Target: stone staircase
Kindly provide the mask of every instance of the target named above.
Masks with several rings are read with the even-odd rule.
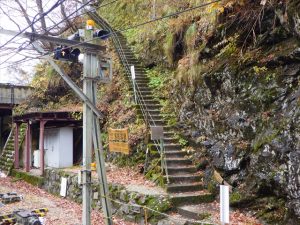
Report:
[[[4,174],[9,174],[9,173],[13,166],[14,162],[14,131],[15,129],[14,126],[10,134],[0,157],[0,171],[6,173]],[[25,136],[26,125],[24,124],[23,123],[20,127],[19,136],[19,146],[21,146]]]
[[[126,39],[119,33],[117,35],[129,65],[134,65],[136,72],[136,83],[138,95],[141,100],[140,107],[143,107],[147,114],[149,126],[158,125],[164,127],[164,145],[166,157],[167,168],[169,176],[169,183],[165,186],[175,206],[186,204],[195,204],[203,202],[210,202],[214,200],[213,196],[209,192],[205,191],[203,187],[201,174],[197,173],[196,169],[192,162],[187,158],[185,150],[183,151],[178,139],[175,137],[175,133],[171,127],[167,126],[167,122],[162,117],[160,113],[161,111],[161,106],[158,100],[155,99],[153,95],[152,90],[148,85],[149,81],[144,69],[135,57],[127,43]]]
[[[127,41],[123,35],[113,30],[108,23],[95,13],[89,13],[89,16],[104,29],[109,30],[113,33],[112,38],[113,43],[126,72],[128,77],[131,82],[130,66],[134,65],[136,74],[135,85],[138,96],[138,102],[145,120],[150,126],[157,125],[164,127],[164,144],[166,159],[167,169],[169,176],[169,183],[165,186],[175,209],[184,216],[188,216],[193,213],[186,213],[186,208],[180,209],[184,207],[214,201],[214,196],[203,188],[202,177],[197,171],[191,160],[187,159],[186,152],[183,151],[178,139],[175,137],[175,133],[172,127],[168,126],[166,122],[161,115],[161,111],[162,107],[157,99],[155,99],[151,89],[148,85],[149,81],[150,81],[146,74],[145,69],[138,61],[127,43]],[[155,147],[159,148],[158,143]]]

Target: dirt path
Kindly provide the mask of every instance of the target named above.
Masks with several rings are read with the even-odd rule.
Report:
[[[25,198],[20,202],[6,205],[4,207],[0,207],[0,215],[7,213],[11,213],[15,209],[22,208],[30,210],[40,208],[48,208],[49,210],[45,218],[46,222],[45,225],[77,225],[81,224],[81,205],[78,204],[71,201],[54,196],[46,192],[23,181],[19,181],[13,182],[12,178],[0,178],[0,193],[16,192]],[[104,224],[103,217],[99,211],[93,210],[92,215],[92,225],[99,225]],[[125,222],[122,220],[114,218],[114,224],[127,225],[134,225],[134,223]]]

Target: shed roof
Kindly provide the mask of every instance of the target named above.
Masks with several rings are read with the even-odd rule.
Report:
[[[23,123],[31,121],[38,121],[42,120],[47,121],[63,121],[78,122],[82,121],[77,118],[76,119],[75,115],[81,113],[80,111],[61,111],[57,112],[53,111],[50,111],[46,112],[31,112],[20,115],[13,116],[13,121]]]

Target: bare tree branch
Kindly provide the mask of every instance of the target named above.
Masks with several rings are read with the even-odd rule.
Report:
[[[22,12],[22,13],[28,24],[29,26],[31,24],[31,20],[30,20],[28,15],[27,12],[23,6],[20,2],[19,0],[15,0],[15,1],[19,6]],[[32,32],[34,32],[34,29],[32,25]]]
[[[36,3],[40,17],[41,17],[40,21],[42,30],[45,31],[42,33],[47,34],[47,27],[45,19],[46,18],[41,16],[44,15],[43,5],[42,4],[42,0],[36,0]]]

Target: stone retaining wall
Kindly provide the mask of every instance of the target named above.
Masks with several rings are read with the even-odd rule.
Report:
[[[109,188],[112,201],[113,214],[123,218],[127,220],[143,224],[145,219],[145,215],[147,215],[147,220],[153,224],[154,224],[164,217],[158,212],[166,212],[171,208],[171,204],[167,196],[163,194],[151,193],[140,192],[139,190],[133,191],[122,185],[116,184],[109,184]],[[63,177],[67,178],[67,198],[78,203],[82,203],[82,186],[78,184],[78,174],[52,169],[47,169],[45,172],[44,183],[43,188],[50,193],[56,195],[60,195],[60,190],[61,178]],[[92,208],[101,209],[101,202],[98,182],[93,179],[92,190]],[[149,210],[149,208],[154,210],[156,211]]]

